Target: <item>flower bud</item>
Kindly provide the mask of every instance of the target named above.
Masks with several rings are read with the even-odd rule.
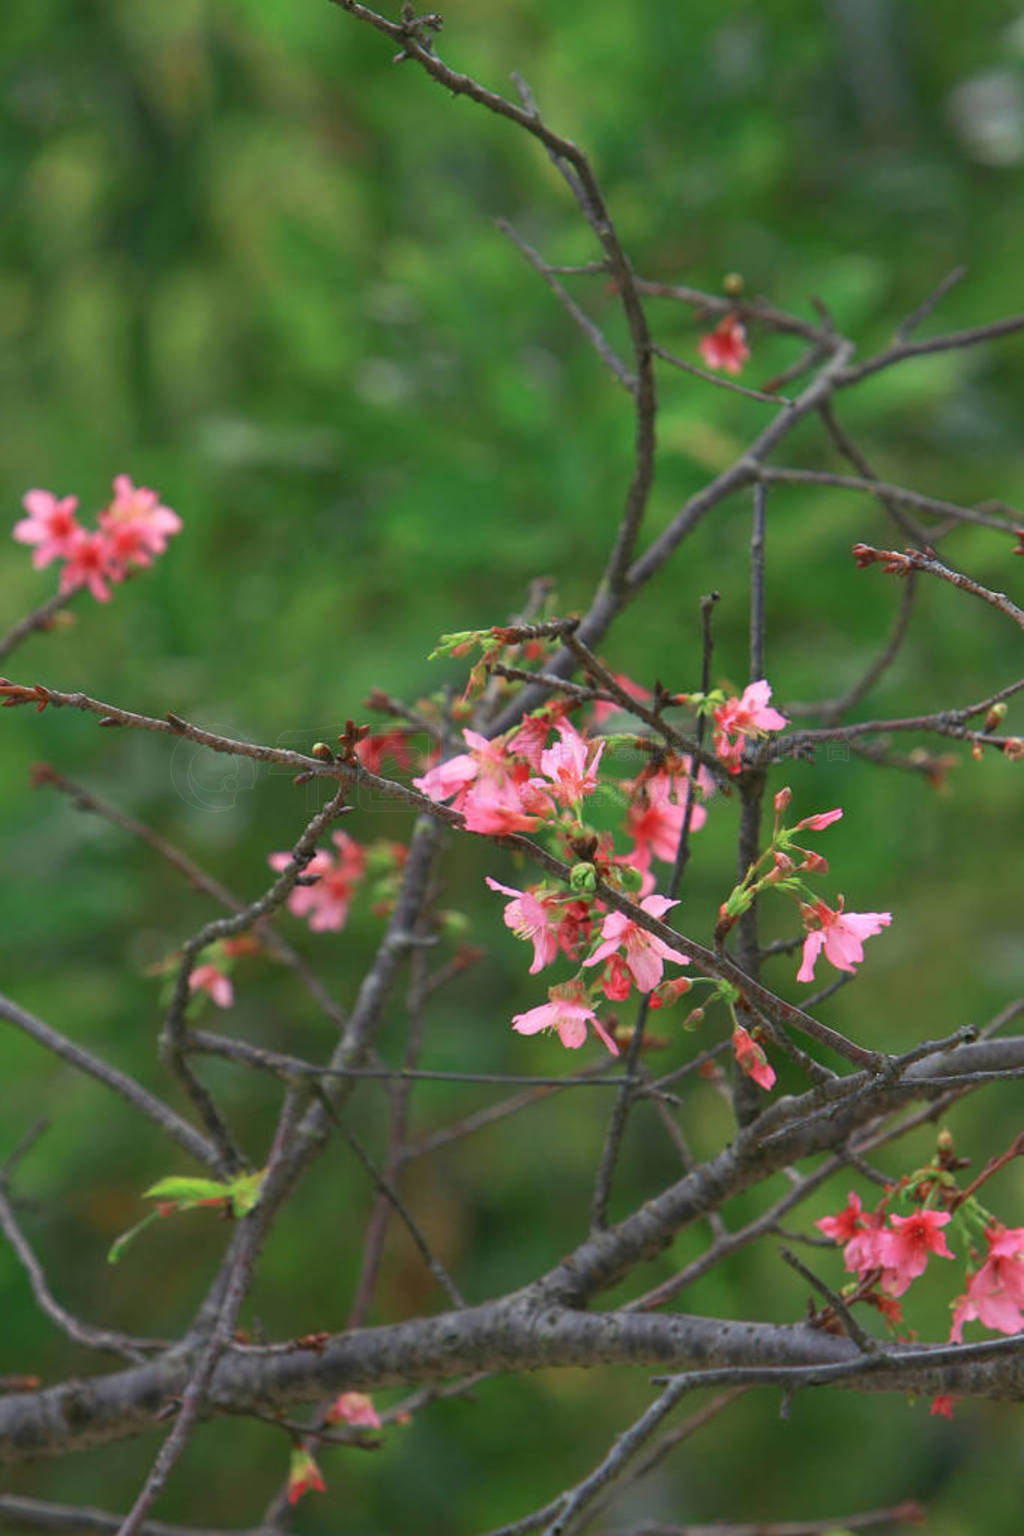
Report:
[[[699,1005],[691,1011],[682,1022],[683,1029],[689,1032],[696,1030],[703,1021],[705,1014],[705,1009]]]
[[[587,894],[593,893],[597,887],[597,873],[593,864],[581,861],[573,866],[570,876],[570,885],[574,892]]]
[[[630,892],[636,892],[642,888],[644,876],[643,871],[631,864],[623,864],[618,866],[618,883],[623,890]]]
[[[1007,712],[1007,705],[1003,700],[991,706],[985,720],[984,729],[986,733],[994,731],[1004,719]]]
[[[330,762],[334,761],[334,754],[330,746],[326,742],[318,741],[313,746],[311,750],[311,755],[321,761]]]
[[[1017,737],[1009,737],[1004,745],[1003,752],[1006,757],[1013,761],[1018,761],[1024,758],[1024,739]]]
[[[743,293],[745,285],[743,276],[737,272],[728,272],[723,279],[723,289],[729,297],[738,297]]]
[[[774,806],[776,815],[781,816],[790,803],[792,795],[790,787],[784,787],[776,793],[774,800]]]

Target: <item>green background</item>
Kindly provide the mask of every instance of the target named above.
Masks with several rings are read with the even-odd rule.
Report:
[[[412,700],[460,672],[423,659],[441,631],[503,621],[538,574],[557,578],[561,612],[585,603],[603,564],[631,467],[629,403],[538,278],[493,225],[503,215],[553,261],[591,260],[595,246],[539,146],[406,66],[392,67],[388,42],[321,0],[37,0],[4,18],[0,282],[3,501],[13,524],[29,485],[103,505],[116,472],[157,487],[187,525],[154,570],[118,590],[108,610],[80,598],[73,627],[34,637],[6,665],[10,675],[298,748],[335,735],[375,685]],[[440,45],[446,59],[501,91],[522,70],[553,126],[586,146],[634,264],[646,276],[719,289],[726,272],[811,319],[818,294],[865,356],[956,262],[971,268],[930,329],[979,323],[1019,309],[1024,143],[1024,20],[1015,4],[918,0],[543,4],[538,0],[453,1]],[[266,854],[293,841],[311,805],[287,777],[50,711],[4,716],[0,760],[4,987],[17,1001],[165,1092],[155,1055],[160,985],[144,972],[214,914],[210,905],[119,832],[26,785],[31,762],[45,758],[169,836],[246,897],[266,886]],[[894,923],[823,1016],[867,1043],[899,1048],[987,1018],[1024,988],[1020,924],[1021,767],[960,749],[944,795],[913,774],[828,755],[786,772],[801,814],[843,804],[847,817],[820,843],[852,908],[893,910]],[[935,1536],[1017,1531],[1018,1411],[964,1404],[951,1427],[917,1404],[837,1395],[798,1398],[786,1423],[769,1397],[747,1398],[628,1497],[617,1519],[807,1518],[916,1496],[930,1503]],[[161,1335],[182,1327],[215,1267],[225,1232],[205,1211],[154,1228],[114,1271],[103,1256],[153,1178],[186,1168],[127,1109],[7,1029],[0,1078],[1,1157],[41,1114],[53,1121],[18,1178],[22,1218],[63,1302],[92,1321]],[[331,1493],[299,1507],[301,1530],[470,1533],[523,1513],[584,1473],[651,1395],[644,1371],[565,1372],[491,1383],[390,1433],[380,1454],[324,1456]],[[594,1091],[545,1103],[410,1170],[405,1190],[469,1299],[524,1282],[582,1236],[608,1103]],[[893,579],[852,569],[851,542],[892,542],[884,512],[849,492],[773,491],[769,504],[767,671],[779,703],[834,694],[877,652],[899,601]],[[839,401],[879,475],[950,499],[1021,498],[1021,340],[887,371]],[[427,1064],[468,1070],[559,1071],[570,1065],[552,1041],[514,1038],[507,1016],[544,998],[481,879],[519,880],[506,855],[462,844],[445,865],[445,902],[466,910],[487,957],[432,1004]],[[718,587],[716,680],[746,681],[746,498],[719,507],[603,647],[614,667],[685,690],[698,684],[697,597]],[[270,1243],[245,1320],[277,1337],[345,1326],[370,1198],[365,1177],[338,1145],[306,1180]],[[932,584],[899,661],[860,711],[862,718],[964,705],[1020,674],[1018,635],[1002,616]],[[223,1422],[197,1433],[156,1514],[199,1524],[253,1524],[285,1473],[287,1440],[271,1427]],[[741,449],[771,409],[666,371],[650,532]],[[12,1474],[12,1490],[125,1510],[157,1447],[150,1436]],[[788,1322],[803,1312],[804,1288],[767,1243],[725,1264],[682,1299],[685,1308]],[[230,1027],[286,1049],[326,1054],[330,1028],[275,966],[246,961]],[[7,1250],[0,1252],[3,1371],[37,1371],[48,1383],[103,1365],[55,1337]],[[678,926],[705,941],[732,874],[736,806],[721,801],[697,841]],[[380,929],[364,901],[341,938],[282,922],[346,1002]],[[674,1176],[673,1150],[654,1119],[637,1112],[613,1209],[623,1211]],[[952,1116],[960,1148],[980,1164],[1020,1128],[1010,1083]],[[1004,536],[975,528],[951,536],[949,558],[1020,601],[1024,569]],[[440,1304],[401,1234],[390,1244],[372,1322]],[[259,1157],[276,1102],[271,1088],[215,1064],[205,1069]],[[0,628],[50,595],[55,581],[12,542],[1,555]],[[425,1088],[413,1101],[420,1133],[493,1100],[487,1089]],[[730,1124],[712,1088],[696,1088],[683,1113],[696,1152],[718,1147]],[[944,1335],[953,1265],[911,1299],[922,1338]],[[694,359],[697,324],[684,307],[650,302],[658,341]],[[791,437],[779,461],[842,469],[810,423]],[[768,379],[800,344],[755,333],[748,382]],[[345,824],[357,838],[405,835],[407,817],[370,806]],[[573,289],[622,345],[615,299],[598,277]],[[386,1138],[385,1096],[369,1092],[356,1124],[378,1154]],[[1022,1225],[1020,1174],[1011,1168],[991,1190],[1000,1216]],[[701,1249],[707,1234],[689,1232],[641,1280],[651,1284]],[[930,1154],[930,1131],[880,1161],[896,1173]],[[666,1065],[694,1048],[669,1019]],[[397,1006],[381,1040],[393,1058],[404,1036]],[[853,1175],[800,1219],[839,1207]],[[787,959],[767,979],[798,998]],[[793,931],[789,909],[766,914],[772,935]],[[742,1199],[725,1213],[737,1225],[758,1206]]]

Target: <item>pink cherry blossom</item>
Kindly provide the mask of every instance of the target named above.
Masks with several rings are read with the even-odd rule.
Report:
[[[627,809],[626,828],[635,845],[630,859],[636,866],[645,869],[649,867],[652,856],[671,864],[675,858],[683,826],[688,779],[686,775],[659,771],[642,780],[635,798]],[[697,832],[707,821],[706,807],[694,796],[690,817],[690,829]],[[707,794],[713,787],[713,781],[702,766],[698,775],[698,784]]]
[[[332,1425],[343,1421],[355,1427],[363,1427],[378,1430],[382,1428],[379,1416],[369,1395],[354,1391],[338,1394],[325,1416],[326,1423]]]
[[[548,712],[527,717],[509,742],[509,751],[524,759],[538,775],[541,771],[541,760],[552,726],[552,719],[550,714]]]
[[[234,999],[233,986],[229,976],[211,963],[205,963],[194,968],[189,977],[189,986],[192,991],[204,990],[218,1007],[225,1008],[232,1006]]]
[[[585,966],[597,965],[622,948],[625,952],[625,962],[640,992],[649,992],[662,980],[665,959],[679,963],[689,963],[689,958],[627,917],[624,913],[614,911],[607,914],[602,925],[602,941],[592,955],[583,962]],[[679,903],[659,895],[649,895],[640,902],[641,910],[658,919]]]
[[[822,830],[843,817],[843,808],[836,808],[830,811],[813,815],[805,818],[796,824],[795,830],[810,830],[817,831]]]
[[[424,775],[413,779],[413,785],[434,802],[442,802],[463,793],[476,778],[479,771],[479,763],[471,754],[459,754],[430,768]]]
[[[767,681],[762,679],[748,685],[740,697],[728,699],[712,711],[715,723],[714,740],[715,752],[731,773],[738,773],[741,767],[742,755],[748,735],[760,736],[767,732],[782,730],[788,723],[787,718],[768,704],[773,690]]]
[[[802,964],[797,974],[797,981],[806,983],[814,980],[814,968],[823,948],[827,960],[840,971],[852,972],[863,957],[863,940],[876,935],[891,922],[891,913],[844,913],[844,898],[840,895],[838,908],[833,910],[820,900],[811,905],[802,905],[801,910],[808,933],[803,946]]]
[[[1012,1229],[994,1227],[987,1233],[988,1255],[983,1265],[968,1277],[967,1291],[954,1305],[951,1341],[961,1343],[964,1321],[979,1320],[988,1328],[1006,1334],[1013,1334],[1024,1330],[1024,1228]]]
[[[55,558],[67,557],[74,534],[80,531],[75,515],[79,498],[71,496],[58,499],[50,492],[33,488],[23,496],[23,506],[29,515],[16,523],[12,535],[17,541],[34,546],[33,565],[37,568],[43,568]]]
[[[602,1025],[593,1009],[577,997],[558,996],[553,988],[549,993],[549,1002],[513,1017],[513,1029],[522,1034],[531,1035],[549,1028],[556,1029],[563,1046],[570,1049],[580,1048],[586,1039],[588,1022],[592,1026],[612,1055],[619,1055],[618,1046]]]
[[[709,368],[720,369],[734,375],[739,374],[751,355],[746,343],[746,329],[736,315],[727,314],[712,332],[702,335],[698,341],[698,350]]]
[[[99,513],[97,519],[100,528],[108,537],[113,556],[123,568],[124,564],[150,565],[153,556],[165,552],[168,538],[179,532],[183,525],[180,516],[169,508],[160,504],[158,493],[146,487],[136,487],[129,476],[120,474],[113,481],[114,496],[108,507]]]
[[[314,878],[314,883],[297,885],[288,896],[288,908],[294,915],[308,918],[311,931],[340,931],[346,922],[352,897],[365,871],[366,858],[364,849],[343,831],[336,831],[331,835],[338,854],[337,858],[325,849],[318,850],[303,871],[304,878]],[[291,863],[291,853],[279,852],[268,856],[271,867],[280,872]]]
[[[834,1217],[824,1217],[814,1223],[824,1235],[831,1238],[838,1244],[847,1244],[864,1225],[864,1212],[860,1197],[852,1190],[848,1197],[848,1204]]]
[[[540,817],[537,812],[543,808],[551,810],[551,801],[545,796],[538,796],[529,785],[518,785],[509,780],[501,784],[490,778],[482,778],[475,782],[456,804],[464,813],[466,830],[478,833],[497,835],[533,830],[538,824]]]
[[[611,1001],[624,1001],[630,996],[632,989],[632,979],[625,962],[619,954],[615,953],[607,959],[602,975],[601,985],[606,998]]]
[[[534,947],[534,958],[528,972],[535,974],[555,959],[559,950],[558,930],[561,923],[560,904],[557,897],[539,898],[530,891],[521,891],[504,886],[488,875],[485,882],[492,889],[514,897],[504,908],[504,921],[517,937],[530,940]]]
[[[112,560],[109,541],[103,532],[90,532],[78,527],[71,535],[65,553],[66,563],[61,573],[59,589],[62,594],[68,594],[86,585],[98,601],[105,602],[110,600],[109,582],[119,580],[120,575]]]
[[[765,1090],[770,1090],[776,1081],[776,1075],[761,1047],[742,1025],[736,1025],[733,1033],[732,1040],[736,1061],[742,1071]]]
[[[877,1244],[883,1267],[882,1287],[889,1295],[897,1297],[904,1294],[914,1280],[924,1273],[930,1252],[949,1259],[955,1258],[947,1246],[942,1228],[952,1219],[949,1212],[921,1209],[906,1217],[893,1215],[890,1219],[890,1230],[883,1232]]]
[[[624,712],[624,706],[615,701],[601,699],[594,702],[591,718],[593,726],[601,726],[610,716]],[[648,690],[622,673],[612,673],[613,677],[625,693],[638,702],[646,702],[651,700],[653,696]]]
[[[551,783],[553,795],[564,805],[574,808],[584,796],[594,793],[597,782],[597,770],[605,745],[604,741],[588,743],[567,720],[559,720],[556,725],[561,740],[541,754],[541,771]]]

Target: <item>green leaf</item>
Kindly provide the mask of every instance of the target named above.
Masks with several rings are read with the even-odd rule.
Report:
[[[144,1192],[144,1197],[174,1203],[179,1210],[191,1209],[208,1200],[224,1201],[231,1198],[232,1185],[201,1178],[176,1177],[172,1176],[159,1181]]]

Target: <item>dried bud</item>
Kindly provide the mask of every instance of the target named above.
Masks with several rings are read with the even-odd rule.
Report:
[[[980,742],[976,740],[972,743],[971,754],[975,761],[980,762],[984,755],[984,745]]]
[[[1017,737],[1009,737],[1005,743],[1003,748],[1003,752],[1006,757],[1013,761],[1018,761],[1024,758],[1024,739]]]

